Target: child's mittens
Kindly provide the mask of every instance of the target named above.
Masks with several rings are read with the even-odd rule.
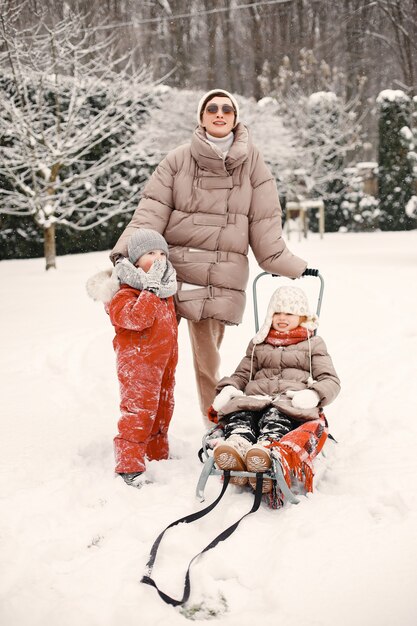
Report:
[[[135,267],[127,258],[123,258],[117,262],[115,266],[114,271],[121,284],[126,284],[136,289],[141,290],[143,289],[142,275],[146,275],[143,271]]]
[[[158,295],[161,287],[161,280],[167,268],[166,259],[156,259],[147,273],[142,269],[133,265],[127,258],[124,258],[116,263],[114,270],[121,284],[126,284],[138,290],[146,290],[150,291],[156,295]]]
[[[212,404],[213,410],[217,411],[221,410],[232,398],[239,396],[244,395],[242,391],[233,386],[229,385],[223,388],[219,393],[214,400]]]
[[[300,409],[310,409],[314,408],[319,404],[320,400],[320,396],[313,390],[307,389],[295,391],[289,390],[286,391],[286,395],[291,399],[291,403],[293,407]]]
[[[167,298],[175,294],[177,290],[176,272],[174,268],[169,260],[167,260],[164,274],[163,274],[159,291],[159,298]]]
[[[166,269],[166,259],[156,259],[147,273],[143,272],[143,289],[151,292],[158,296],[160,291],[162,278]]]

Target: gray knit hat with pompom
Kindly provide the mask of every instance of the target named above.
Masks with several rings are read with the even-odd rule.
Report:
[[[169,251],[167,243],[163,236],[156,231],[149,229],[141,228],[136,230],[130,238],[128,244],[128,251],[129,259],[132,264],[136,264],[139,258],[145,254],[153,250],[160,250],[164,251],[167,257],[169,256]]]

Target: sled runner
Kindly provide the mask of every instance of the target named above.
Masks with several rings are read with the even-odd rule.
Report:
[[[303,423],[295,430],[282,438],[279,443],[279,454],[272,451],[272,466],[269,471],[263,473],[263,478],[272,480],[273,487],[271,493],[263,495],[265,500],[271,508],[279,508],[285,502],[296,504],[300,501],[297,496],[301,492],[312,491],[313,472],[312,463],[313,458],[321,451],[328,435],[326,416],[322,412],[319,419]],[[215,443],[222,439],[222,428],[216,425],[204,434],[199,455],[200,460],[204,465],[197,484],[196,495],[201,502],[205,501],[204,492],[208,477],[214,475],[224,478],[224,470],[217,468],[212,451]],[[256,276],[253,282],[253,297],[255,332],[259,330],[257,282],[264,276],[274,276],[265,271]],[[318,270],[310,269],[303,276],[311,276],[319,279],[320,285],[317,298],[316,313],[319,317],[321,308],[324,286],[324,281]],[[229,477],[247,477],[255,480],[257,475],[253,472],[232,470]]]

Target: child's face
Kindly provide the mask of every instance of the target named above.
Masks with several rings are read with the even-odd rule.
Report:
[[[166,260],[166,253],[161,250],[153,250],[141,256],[135,264],[135,266],[140,268],[147,273],[156,259]]]
[[[294,329],[298,327],[300,323],[300,316],[292,314],[279,312],[273,315],[272,322],[272,328],[277,331],[284,333]]]

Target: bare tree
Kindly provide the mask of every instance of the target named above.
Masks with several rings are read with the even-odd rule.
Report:
[[[297,69],[293,68],[289,59],[285,57],[276,77],[264,73],[261,83],[264,92],[276,102],[276,114],[282,118],[285,126],[291,133],[294,147],[293,152],[287,163],[286,186],[289,193],[299,195],[304,193],[308,196],[315,194],[325,195],[327,187],[340,175],[346,164],[347,158],[361,141],[359,106],[361,102],[359,95],[349,101],[345,100],[345,85],[347,77],[323,61],[316,59],[312,51],[302,49]]]
[[[261,9],[256,6],[256,4],[248,8],[251,16],[250,26],[250,30],[252,42],[253,73],[252,84],[252,94],[256,100],[259,100],[261,96],[261,92],[258,78],[261,75],[263,66],[263,43],[262,30]]]
[[[224,0],[224,5],[226,10],[220,20],[220,26],[222,33],[222,39],[224,47],[224,69],[226,73],[226,84],[228,85],[231,92],[236,91],[236,77],[235,66],[239,64],[239,60],[235,58],[234,45],[234,36],[233,31],[234,27],[233,22],[231,6],[231,0]]]
[[[204,0],[204,4],[207,14],[207,30],[208,42],[207,85],[208,88],[213,89],[216,83],[216,42],[217,20],[217,15],[209,11],[211,7],[218,4],[217,0],[214,2],[211,0]]]
[[[0,55],[1,80],[0,91],[0,106],[3,113],[0,119],[0,134],[4,157],[0,164],[0,213],[18,216],[31,216],[44,231],[46,268],[55,267],[55,224],[62,224],[78,230],[89,229],[116,214],[133,209],[137,186],[128,186],[126,169],[140,164],[139,148],[133,139],[151,92],[151,84],[145,69],[136,70],[111,53],[110,41],[91,46],[86,45],[86,37],[76,16],[70,15],[51,28],[41,21],[35,32],[15,31],[4,12],[0,17],[3,51]]]
[[[321,91],[307,96],[302,96],[295,99],[287,98],[287,106],[290,105],[290,119],[297,139],[298,151],[298,157],[293,170],[298,173],[297,178],[308,195],[319,194],[325,197],[334,180],[340,178],[348,153],[354,149],[361,138],[359,132],[360,128],[354,110],[354,102],[346,103],[330,91]]]
[[[376,7],[384,16],[388,22],[385,34],[376,33],[370,29],[367,33],[382,38],[388,49],[398,58],[398,64],[402,71],[404,83],[404,86],[410,95],[415,95],[416,90],[417,28],[417,0],[376,0]]]

